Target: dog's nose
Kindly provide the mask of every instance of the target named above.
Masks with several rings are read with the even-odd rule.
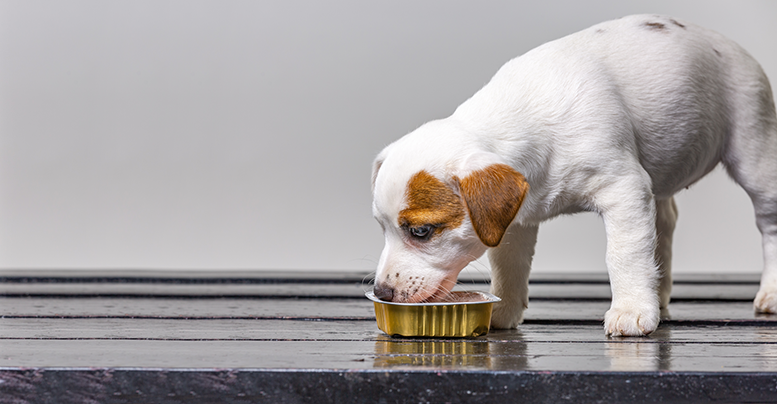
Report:
[[[374,291],[375,296],[380,299],[386,301],[392,301],[394,294],[394,290],[392,287],[381,284],[376,284]]]

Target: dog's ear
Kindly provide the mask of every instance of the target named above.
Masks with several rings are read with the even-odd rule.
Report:
[[[505,164],[492,164],[471,172],[459,181],[459,186],[462,198],[465,202],[475,231],[479,238],[486,246],[495,247],[499,244],[505,232],[515,217],[522,203],[529,186],[522,174]]]
[[[383,162],[383,160],[377,160],[373,163],[372,176],[372,190],[374,191],[376,179],[380,168]]]
[[[385,149],[376,157],[373,163],[371,178],[371,188],[374,193],[375,188],[376,180],[380,169],[385,159]]]

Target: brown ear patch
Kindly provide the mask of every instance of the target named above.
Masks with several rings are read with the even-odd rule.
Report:
[[[524,176],[509,166],[502,164],[495,164],[474,172],[460,180],[460,185],[462,196],[466,203],[475,232],[484,244],[493,248],[499,244],[505,232],[515,217],[529,188]]]
[[[414,175],[408,182],[406,189],[407,208],[400,212],[398,218],[398,225],[411,227],[431,224],[441,229],[446,228],[455,228],[461,225],[465,216],[464,208],[459,196],[455,194],[451,188],[427,172],[422,170]]]

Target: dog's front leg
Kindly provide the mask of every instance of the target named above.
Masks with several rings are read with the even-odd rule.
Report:
[[[604,205],[602,211],[607,237],[607,254],[606,258],[612,293],[611,309],[605,313],[605,331],[608,336],[641,336],[649,334],[657,328],[660,317],[658,292],[659,272],[654,259],[656,244],[656,232],[655,228],[656,212],[654,199],[649,189],[635,193],[633,186],[620,187]]]
[[[538,232],[538,226],[523,226],[516,224],[509,228],[498,246],[491,249],[488,254],[492,272],[491,293],[501,298],[503,300],[496,304],[492,315],[491,328],[505,329],[516,328],[523,320],[523,312],[528,306],[528,280]]]

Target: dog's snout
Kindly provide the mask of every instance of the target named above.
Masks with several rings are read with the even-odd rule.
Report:
[[[392,301],[394,294],[394,289],[391,287],[383,284],[377,283],[374,289],[374,293],[376,297],[382,300],[387,301]]]

